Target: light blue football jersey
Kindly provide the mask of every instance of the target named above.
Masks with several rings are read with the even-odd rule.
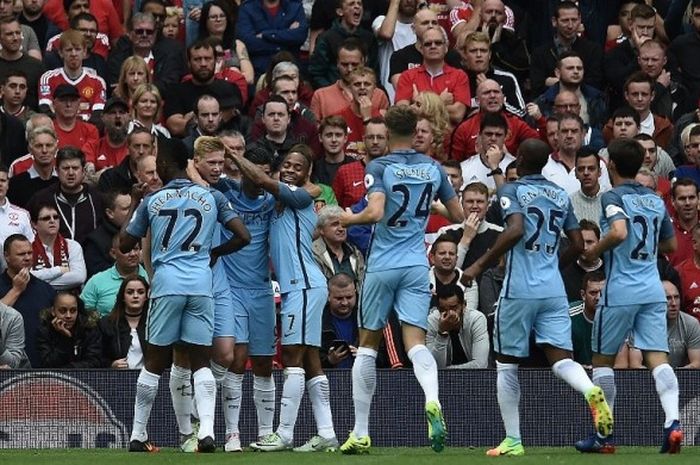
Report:
[[[223,178],[213,187],[222,192],[251,234],[251,241],[247,246],[232,254],[221,257],[231,286],[237,288],[264,289],[270,289],[269,247],[268,242],[271,221],[276,202],[275,198],[265,191],[255,198],[250,198],[241,190],[240,183],[231,179]],[[225,242],[232,236],[231,232],[222,227],[222,238]]]
[[[328,286],[326,280],[313,256],[312,249],[312,235],[317,223],[317,217],[314,207],[314,200],[305,189],[279,182],[279,200],[285,207],[280,211],[276,211],[272,216],[272,222],[270,230],[270,252],[277,279],[280,285],[280,290],[282,294],[292,291],[322,287]]]
[[[456,196],[453,188],[440,164],[434,160],[413,150],[393,152],[370,162],[366,168],[365,183],[369,194],[380,192],[386,195],[384,217],[374,226],[368,250],[367,272],[414,266],[428,266],[425,244],[425,231],[432,202],[437,196],[444,203]]]
[[[506,273],[501,294],[504,298],[539,299],[567,296],[559,269],[558,251],[561,232],[579,229],[572,205],[565,190],[540,175],[527,175],[514,182],[503,185],[499,191],[499,199],[503,214],[504,220],[515,213],[523,216],[523,237],[507,254]]]
[[[212,295],[212,272],[209,264],[213,238],[217,229],[217,221],[224,224],[238,216],[221,193],[212,189],[200,186],[184,179],[176,179],[144,199],[136,210],[127,227],[126,232],[135,237],[144,237],[150,226],[151,230],[151,256],[154,272],[151,293],[151,298],[169,295]]]
[[[628,182],[614,188],[601,196],[602,210],[601,231],[603,235],[607,234],[613,221],[622,219],[626,221],[628,234],[624,241],[604,254],[605,269],[607,281],[603,291],[603,304],[607,306],[666,302],[665,293],[662,286],[657,266],[658,242],[675,236],[674,229],[662,199],[651,190],[635,182]]]

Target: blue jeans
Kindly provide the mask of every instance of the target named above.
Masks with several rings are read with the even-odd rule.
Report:
[[[199,23],[194,21],[189,18],[189,13],[195,8],[202,8],[205,0],[183,0],[183,11],[185,18],[186,44],[188,47],[198,39],[198,33]]]

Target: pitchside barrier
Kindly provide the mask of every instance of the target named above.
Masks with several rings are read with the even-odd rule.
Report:
[[[128,443],[132,419],[137,371],[86,370],[66,371],[0,371],[0,448],[125,448]],[[523,369],[520,374],[521,388],[521,425],[525,444],[533,446],[568,446],[592,432],[591,419],[583,397],[554,377],[549,370]],[[496,373],[492,370],[446,370],[440,372],[440,395],[449,431],[448,444],[452,446],[494,446],[504,437],[496,397]],[[411,370],[386,371],[379,370],[370,426],[373,446],[428,446],[427,431],[423,410],[423,396]],[[617,391],[615,435],[617,443],[623,445],[660,445],[663,416],[652,378],[648,371],[626,370],[616,372]],[[694,445],[700,443],[700,370],[679,370],[680,398],[680,418],[686,432],[685,445]],[[332,409],[336,432],[341,442],[352,428],[353,414],[350,370],[329,370]],[[160,380],[160,389],[152,412],[149,429],[151,439],[160,446],[175,446],[179,438],[169,396],[168,377],[166,373]],[[248,374],[245,380],[240,426],[243,445],[253,441],[257,432],[252,393],[252,376]],[[295,444],[300,444],[316,432],[310,404],[306,396],[300,410],[295,435]],[[216,431],[217,443],[224,443],[224,425],[221,410],[217,405]],[[278,402],[281,395],[283,377],[281,372],[275,372]]]

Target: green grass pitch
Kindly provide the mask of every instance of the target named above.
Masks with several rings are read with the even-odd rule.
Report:
[[[63,465],[98,465],[123,464],[172,465],[219,464],[234,465],[238,464],[253,465],[411,465],[415,464],[456,465],[468,465],[493,464],[504,461],[509,465],[579,465],[658,465],[663,464],[688,465],[700,463],[700,447],[688,447],[683,449],[681,454],[672,456],[658,454],[658,448],[644,447],[620,447],[615,455],[583,455],[570,448],[532,448],[527,448],[525,457],[490,458],[485,456],[485,449],[447,448],[442,454],[435,454],[427,448],[374,448],[369,456],[344,456],[339,453],[260,453],[246,452],[239,454],[225,454],[219,450],[214,454],[184,454],[172,449],[165,449],[156,454],[130,454],[124,451],[103,449],[99,450],[0,450],[0,464]]]

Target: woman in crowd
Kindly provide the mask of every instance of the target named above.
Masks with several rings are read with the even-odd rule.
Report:
[[[147,84],[151,82],[151,77],[149,69],[144,59],[135,55],[126,59],[122,64],[120,71],[118,82],[114,91],[114,95],[120,97],[126,102],[130,102],[135,89],[142,84]]]
[[[37,204],[29,214],[36,233],[32,246],[33,252],[33,266],[31,272],[34,276],[48,283],[55,289],[61,291],[76,290],[86,281],[86,267],[82,248],[79,243],[71,239],[65,238],[59,233],[61,216],[55,205],[49,204]]]
[[[169,131],[158,122],[161,116],[162,100],[160,92],[155,85],[149,83],[139,85],[133,92],[131,100],[132,120],[129,125],[128,132],[130,133],[134,127],[144,127],[157,137],[171,138]]]
[[[254,70],[248,54],[246,46],[242,41],[235,38],[236,33],[235,30],[237,7],[236,3],[223,0],[214,0],[203,5],[199,23],[199,39],[204,39],[210,37],[215,37],[222,41],[224,49],[225,65],[234,68],[244,75],[248,84],[254,83]]]
[[[96,326],[97,320],[97,314],[93,312],[86,313],[82,301],[73,294],[62,290],[56,294],[52,307],[45,310],[42,315],[42,323],[36,336],[41,368],[99,368],[101,364],[101,345],[100,334]]]
[[[102,366],[117,369],[138,369],[143,366],[145,343],[145,331],[148,309],[149,284],[143,277],[136,275],[130,275],[124,279],[119,289],[113,311],[101,318],[98,325],[102,338]]]

